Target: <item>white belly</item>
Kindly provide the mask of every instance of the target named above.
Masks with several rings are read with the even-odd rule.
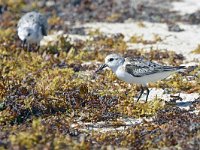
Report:
[[[140,77],[135,77],[128,73],[124,71],[122,71],[118,69],[116,72],[117,77],[122,80],[128,83],[133,83],[142,85],[146,85],[147,83],[154,82],[164,79],[169,76],[169,75],[173,73],[173,72],[170,71],[166,72],[162,72],[149,75],[147,75]]]
[[[30,44],[40,44],[41,39],[42,41],[43,36],[41,35],[37,35],[39,36],[34,38],[28,39],[27,38],[27,42]]]

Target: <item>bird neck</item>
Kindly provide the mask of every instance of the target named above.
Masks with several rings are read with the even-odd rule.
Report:
[[[126,59],[121,59],[123,60],[119,61],[117,65],[116,65],[111,68],[114,73],[116,73],[116,72],[119,67],[119,66],[123,65],[123,64],[125,60]]]
[[[112,70],[115,74],[119,66],[115,66],[110,69]]]
[[[33,30],[36,31],[32,34],[34,34],[34,38],[35,36],[39,41],[41,39],[42,35],[40,26],[37,24],[34,26],[33,25]]]

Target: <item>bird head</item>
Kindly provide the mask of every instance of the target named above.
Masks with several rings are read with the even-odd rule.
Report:
[[[111,68],[114,73],[117,69],[125,60],[123,57],[118,54],[111,54],[107,56],[106,55],[105,62],[105,63],[98,68],[96,72],[96,73],[100,71],[101,70],[102,70],[107,67]]]
[[[18,28],[18,34],[19,38],[23,41],[23,44],[27,44],[25,43],[28,42],[32,40],[33,38],[33,30],[31,28],[25,27],[23,28]]]

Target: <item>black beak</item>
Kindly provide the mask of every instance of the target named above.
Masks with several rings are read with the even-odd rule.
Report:
[[[24,48],[26,43],[26,39],[25,38],[22,42],[22,48]]]
[[[106,67],[108,67],[108,65],[107,64],[103,64],[94,72],[97,73],[102,70]]]

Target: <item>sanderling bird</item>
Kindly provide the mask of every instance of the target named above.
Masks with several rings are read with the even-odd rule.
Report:
[[[125,58],[120,55],[116,54],[109,54],[105,59],[105,64],[101,65],[96,71],[96,73],[103,69],[103,68],[108,67],[115,73],[118,78],[128,83],[133,83],[137,84],[141,86],[141,91],[137,100],[137,102],[138,102],[144,92],[145,88],[147,92],[146,101],[144,102],[147,102],[148,96],[150,91],[149,90],[147,86],[147,84],[151,82],[155,82],[159,80],[161,80],[167,77],[173,73],[185,68],[185,66],[181,66],[175,67],[171,66],[167,66],[159,64],[149,61],[147,61],[141,58],[133,58],[127,57]]]
[[[20,39],[21,39],[23,43],[22,44],[23,49],[26,43],[27,44],[27,48],[29,51],[29,45],[32,44],[36,44],[39,50],[40,44],[41,39],[42,41],[43,36],[46,36],[47,34],[48,27],[47,18],[43,15],[37,12],[36,12],[32,11],[34,12],[29,12],[22,16],[18,23],[17,28],[18,35]]]

